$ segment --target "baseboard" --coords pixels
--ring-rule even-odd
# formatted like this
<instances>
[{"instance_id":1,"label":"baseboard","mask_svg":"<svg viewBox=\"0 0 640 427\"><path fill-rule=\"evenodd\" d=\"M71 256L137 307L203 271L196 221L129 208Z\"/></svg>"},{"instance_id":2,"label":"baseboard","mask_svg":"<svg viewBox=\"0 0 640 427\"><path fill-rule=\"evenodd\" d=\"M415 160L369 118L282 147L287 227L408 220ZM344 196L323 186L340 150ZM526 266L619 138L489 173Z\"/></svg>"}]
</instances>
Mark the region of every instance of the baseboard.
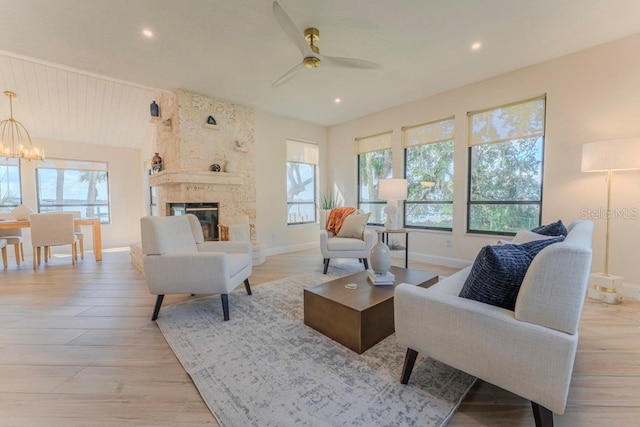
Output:
<instances>
[{"instance_id":1,"label":"baseboard","mask_svg":"<svg viewBox=\"0 0 640 427\"><path fill-rule=\"evenodd\" d=\"M434 264L457 268L464 268L472 264L472 261L454 258L431 255L419 253L409 253L409 259Z\"/></svg>"},{"instance_id":2,"label":"baseboard","mask_svg":"<svg viewBox=\"0 0 640 427\"><path fill-rule=\"evenodd\" d=\"M620 292L622 296L636 300L640 300L640 285L634 284L624 283Z\"/></svg>"},{"instance_id":3,"label":"baseboard","mask_svg":"<svg viewBox=\"0 0 640 427\"><path fill-rule=\"evenodd\" d=\"M278 247L266 248L264 251L266 256L270 256L283 254L297 251L318 248L318 242L310 242L308 243L301 244Z\"/></svg>"}]
</instances>

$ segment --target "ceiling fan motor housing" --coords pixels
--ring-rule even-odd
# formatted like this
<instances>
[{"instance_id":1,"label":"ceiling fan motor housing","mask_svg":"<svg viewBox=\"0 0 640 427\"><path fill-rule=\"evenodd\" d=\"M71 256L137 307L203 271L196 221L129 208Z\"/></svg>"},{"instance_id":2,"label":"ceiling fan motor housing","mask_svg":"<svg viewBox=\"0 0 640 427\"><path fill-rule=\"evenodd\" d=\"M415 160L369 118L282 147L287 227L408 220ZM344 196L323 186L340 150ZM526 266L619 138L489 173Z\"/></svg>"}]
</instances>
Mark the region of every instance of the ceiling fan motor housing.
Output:
<instances>
[{"instance_id":1,"label":"ceiling fan motor housing","mask_svg":"<svg viewBox=\"0 0 640 427\"><path fill-rule=\"evenodd\" d=\"M306 68L317 68L320 64L320 59L319 59L315 57L307 57L303 59L303 63Z\"/></svg>"}]
</instances>

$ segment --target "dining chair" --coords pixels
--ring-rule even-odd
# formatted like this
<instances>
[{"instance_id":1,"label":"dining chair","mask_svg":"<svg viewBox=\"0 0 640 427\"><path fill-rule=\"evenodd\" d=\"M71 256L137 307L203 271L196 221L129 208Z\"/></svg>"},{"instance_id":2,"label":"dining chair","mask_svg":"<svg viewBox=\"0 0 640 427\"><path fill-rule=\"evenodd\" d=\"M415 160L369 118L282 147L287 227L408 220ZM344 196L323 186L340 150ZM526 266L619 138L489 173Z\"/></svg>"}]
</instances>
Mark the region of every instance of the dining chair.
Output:
<instances>
[{"instance_id":1,"label":"dining chair","mask_svg":"<svg viewBox=\"0 0 640 427\"><path fill-rule=\"evenodd\" d=\"M84 260L84 244L82 228L80 225L75 225L74 223L74 231L76 235L79 246L79 250L80 258ZM74 219L79 218L82 216L80 211L69 211L73 216Z\"/></svg>"},{"instance_id":2,"label":"dining chair","mask_svg":"<svg viewBox=\"0 0 640 427\"><path fill-rule=\"evenodd\" d=\"M24 259L23 237L21 228L13 228L9 229L0 229L0 238L6 240L7 245L13 245L16 259L16 264L19 266ZM15 219L11 213L0 213L0 220L11 219Z\"/></svg>"},{"instance_id":3,"label":"dining chair","mask_svg":"<svg viewBox=\"0 0 640 427\"><path fill-rule=\"evenodd\" d=\"M3 239L0 239L0 246L2 254L3 265L5 269L6 269L8 265L7 256L7 249L6 251L7 240Z\"/></svg>"},{"instance_id":4,"label":"dining chair","mask_svg":"<svg viewBox=\"0 0 640 427\"><path fill-rule=\"evenodd\" d=\"M72 248L72 264L75 265L77 257L77 251L76 244L77 238L75 232L74 225L73 214L69 213L60 213L52 214L47 213L43 214L32 214L30 217L31 237L33 249L33 268L36 269L41 262L41 248L44 248L44 254L45 264L48 260L50 255L49 248L54 246L70 244Z\"/></svg>"}]
</instances>

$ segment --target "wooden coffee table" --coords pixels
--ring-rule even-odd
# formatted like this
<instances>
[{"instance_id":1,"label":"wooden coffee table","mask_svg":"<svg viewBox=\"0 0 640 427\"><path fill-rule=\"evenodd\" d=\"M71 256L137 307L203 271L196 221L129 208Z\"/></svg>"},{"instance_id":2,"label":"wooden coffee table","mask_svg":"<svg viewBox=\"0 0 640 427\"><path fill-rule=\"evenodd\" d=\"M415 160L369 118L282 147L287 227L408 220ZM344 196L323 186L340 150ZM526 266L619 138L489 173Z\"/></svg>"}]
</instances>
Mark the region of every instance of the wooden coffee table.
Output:
<instances>
[{"instance_id":1,"label":"wooden coffee table","mask_svg":"<svg viewBox=\"0 0 640 427\"><path fill-rule=\"evenodd\" d=\"M438 282L438 276L432 273L392 266L390 270L396 277L394 285L377 286L370 283L366 271L357 273L304 289L304 323L352 350L360 354L390 335L394 332L394 304L393 300L395 287L400 283L407 283L424 287L428 287ZM358 284L358 289L348 289L344 286L351 283Z\"/></svg>"}]
</instances>

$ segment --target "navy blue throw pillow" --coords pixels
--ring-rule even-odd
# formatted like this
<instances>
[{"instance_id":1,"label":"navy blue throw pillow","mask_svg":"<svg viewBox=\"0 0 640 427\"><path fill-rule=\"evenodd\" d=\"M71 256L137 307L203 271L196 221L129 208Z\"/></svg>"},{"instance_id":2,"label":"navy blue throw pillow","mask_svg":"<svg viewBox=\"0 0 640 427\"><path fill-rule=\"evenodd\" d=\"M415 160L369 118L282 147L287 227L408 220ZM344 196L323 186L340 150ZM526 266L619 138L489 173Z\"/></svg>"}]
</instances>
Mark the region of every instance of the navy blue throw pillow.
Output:
<instances>
[{"instance_id":1,"label":"navy blue throw pillow","mask_svg":"<svg viewBox=\"0 0 640 427\"><path fill-rule=\"evenodd\" d=\"M540 240L517 245L513 244L508 244L492 246L486 246L481 249L475 260L472 268L460 292L459 296L514 311L518 292L531 262L538 252L551 244L563 241L565 237L559 237L554 239Z\"/></svg>"},{"instance_id":2,"label":"navy blue throw pillow","mask_svg":"<svg viewBox=\"0 0 640 427\"><path fill-rule=\"evenodd\" d=\"M542 235L551 236L567 236L568 231L564 224L559 220L556 222L545 225L540 226L533 229L531 231Z\"/></svg>"}]
</instances>

